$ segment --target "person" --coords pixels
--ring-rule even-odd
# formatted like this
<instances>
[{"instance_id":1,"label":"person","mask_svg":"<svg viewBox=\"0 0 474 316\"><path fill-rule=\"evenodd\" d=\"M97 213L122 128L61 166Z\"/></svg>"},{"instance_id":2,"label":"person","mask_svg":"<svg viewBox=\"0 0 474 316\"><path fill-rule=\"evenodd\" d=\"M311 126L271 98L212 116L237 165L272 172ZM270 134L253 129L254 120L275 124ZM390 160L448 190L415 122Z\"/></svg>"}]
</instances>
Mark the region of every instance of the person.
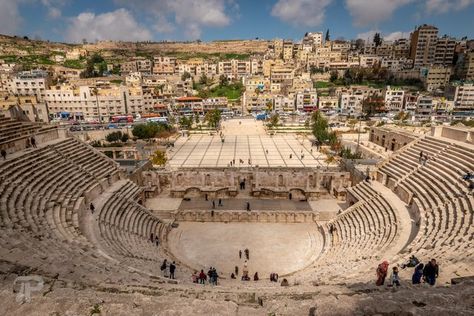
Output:
<instances>
[{"instance_id":1,"label":"person","mask_svg":"<svg viewBox=\"0 0 474 316\"><path fill-rule=\"evenodd\" d=\"M250 204L247 200L246 205L246 209L247 211L251 211L250 206Z\"/></svg>"},{"instance_id":2,"label":"person","mask_svg":"<svg viewBox=\"0 0 474 316\"><path fill-rule=\"evenodd\" d=\"M206 192L205 197L205 201L208 201L208 194Z\"/></svg>"},{"instance_id":3,"label":"person","mask_svg":"<svg viewBox=\"0 0 474 316\"><path fill-rule=\"evenodd\" d=\"M29 138L27 138L26 141L26 148L29 148L31 146L31 142Z\"/></svg>"},{"instance_id":4,"label":"person","mask_svg":"<svg viewBox=\"0 0 474 316\"><path fill-rule=\"evenodd\" d=\"M385 281L385 279L387 275L389 263L386 261L385 261L378 265L376 272L377 276L377 278L376 285L379 286L383 285Z\"/></svg>"},{"instance_id":5,"label":"person","mask_svg":"<svg viewBox=\"0 0 474 316\"><path fill-rule=\"evenodd\" d=\"M212 204L212 208L215 209L215 202L213 199Z\"/></svg>"},{"instance_id":6,"label":"person","mask_svg":"<svg viewBox=\"0 0 474 316\"><path fill-rule=\"evenodd\" d=\"M36 141L36 140L32 135L30 142L31 140L31 144L33 148L37 148Z\"/></svg>"},{"instance_id":7,"label":"person","mask_svg":"<svg viewBox=\"0 0 474 316\"><path fill-rule=\"evenodd\" d=\"M192 275L192 283L198 283L198 278L199 278L197 274L197 271L194 271Z\"/></svg>"},{"instance_id":8,"label":"person","mask_svg":"<svg viewBox=\"0 0 474 316\"><path fill-rule=\"evenodd\" d=\"M231 279L236 279L236 277L234 273L231 273Z\"/></svg>"},{"instance_id":9,"label":"person","mask_svg":"<svg viewBox=\"0 0 474 316\"><path fill-rule=\"evenodd\" d=\"M419 263L415 268L414 272L412 276L412 284L420 284L423 275L424 265L423 263Z\"/></svg>"},{"instance_id":10,"label":"person","mask_svg":"<svg viewBox=\"0 0 474 316\"><path fill-rule=\"evenodd\" d=\"M3 149L1 149L0 153L3 158L3 160L6 160L6 156L7 154L5 150Z\"/></svg>"},{"instance_id":11,"label":"person","mask_svg":"<svg viewBox=\"0 0 474 316\"><path fill-rule=\"evenodd\" d=\"M292 193L289 193L289 200L292 200Z\"/></svg>"},{"instance_id":12,"label":"person","mask_svg":"<svg viewBox=\"0 0 474 316\"><path fill-rule=\"evenodd\" d=\"M245 191L246 185L246 178L244 178L243 181L243 188Z\"/></svg>"},{"instance_id":13,"label":"person","mask_svg":"<svg viewBox=\"0 0 474 316\"><path fill-rule=\"evenodd\" d=\"M275 278L274 280L274 273L271 273L270 276L270 281L273 282L274 282Z\"/></svg>"},{"instance_id":14,"label":"person","mask_svg":"<svg viewBox=\"0 0 474 316\"><path fill-rule=\"evenodd\" d=\"M222 201L222 200L220 197L218 201L218 206L223 206Z\"/></svg>"},{"instance_id":15,"label":"person","mask_svg":"<svg viewBox=\"0 0 474 316\"><path fill-rule=\"evenodd\" d=\"M239 271L238 266L235 266L235 270L234 268L235 272L235 275L238 275Z\"/></svg>"},{"instance_id":16,"label":"person","mask_svg":"<svg viewBox=\"0 0 474 316\"><path fill-rule=\"evenodd\" d=\"M292 154L291 155L290 153L289 158L292 159Z\"/></svg>"},{"instance_id":17,"label":"person","mask_svg":"<svg viewBox=\"0 0 474 316\"><path fill-rule=\"evenodd\" d=\"M214 217L214 210L211 210L211 217Z\"/></svg>"},{"instance_id":18,"label":"person","mask_svg":"<svg viewBox=\"0 0 474 316\"><path fill-rule=\"evenodd\" d=\"M279 275L276 273L274 273L274 282L278 282Z\"/></svg>"},{"instance_id":19,"label":"person","mask_svg":"<svg viewBox=\"0 0 474 316\"><path fill-rule=\"evenodd\" d=\"M175 271L176 267L175 262L174 260L172 264L171 263L169 267L170 273L170 279L175 279Z\"/></svg>"},{"instance_id":20,"label":"person","mask_svg":"<svg viewBox=\"0 0 474 316\"><path fill-rule=\"evenodd\" d=\"M411 255L407 263L405 264L401 264L401 268L404 269L406 267L415 267L419 264L419 260L413 255Z\"/></svg>"},{"instance_id":21,"label":"person","mask_svg":"<svg viewBox=\"0 0 474 316\"><path fill-rule=\"evenodd\" d=\"M206 278L207 278L205 273L204 272L202 268L201 271L199 275L199 283L201 284L205 284Z\"/></svg>"},{"instance_id":22,"label":"person","mask_svg":"<svg viewBox=\"0 0 474 316\"><path fill-rule=\"evenodd\" d=\"M167 258L166 260L165 258L160 268L161 271L164 277L165 276L166 278L167 261Z\"/></svg>"},{"instance_id":23,"label":"person","mask_svg":"<svg viewBox=\"0 0 474 316\"><path fill-rule=\"evenodd\" d=\"M400 286L400 281L398 273L398 267L393 267L392 270L392 274L391 272L389 286Z\"/></svg>"},{"instance_id":24,"label":"person","mask_svg":"<svg viewBox=\"0 0 474 316\"><path fill-rule=\"evenodd\" d=\"M249 250L247 249L245 249L245 255L247 260L249 260Z\"/></svg>"},{"instance_id":25,"label":"person","mask_svg":"<svg viewBox=\"0 0 474 316\"><path fill-rule=\"evenodd\" d=\"M212 269L214 268L210 267L208 271L207 275L209 279L209 283L211 284L213 283L212 276Z\"/></svg>"},{"instance_id":26,"label":"person","mask_svg":"<svg viewBox=\"0 0 474 316\"><path fill-rule=\"evenodd\" d=\"M255 272L254 277L254 281L259 281L258 272Z\"/></svg>"},{"instance_id":27,"label":"person","mask_svg":"<svg viewBox=\"0 0 474 316\"><path fill-rule=\"evenodd\" d=\"M435 259L431 259L425 266L423 271L423 275L425 279L425 281L431 285L432 286L434 286L436 282L436 278L438 277L439 273L439 268Z\"/></svg>"},{"instance_id":28,"label":"person","mask_svg":"<svg viewBox=\"0 0 474 316\"><path fill-rule=\"evenodd\" d=\"M155 241L157 248L159 245L159 239L158 235L155 235Z\"/></svg>"},{"instance_id":29,"label":"person","mask_svg":"<svg viewBox=\"0 0 474 316\"><path fill-rule=\"evenodd\" d=\"M212 271L212 277L213 283L214 285L218 285L218 274L216 268L213 268Z\"/></svg>"},{"instance_id":30,"label":"person","mask_svg":"<svg viewBox=\"0 0 474 316\"><path fill-rule=\"evenodd\" d=\"M90 209L92 214L93 214L95 210L95 205L94 207L93 203L90 203Z\"/></svg>"},{"instance_id":31,"label":"person","mask_svg":"<svg viewBox=\"0 0 474 316\"><path fill-rule=\"evenodd\" d=\"M419 156L419 163L421 163L423 159L423 151L420 151Z\"/></svg>"},{"instance_id":32,"label":"person","mask_svg":"<svg viewBox=\"0 0 474 316\"><path fill-rule=\"evenodd\" d=\"M152 232L150 235L150 241L153 242L154 242L154 235Z\"/></svg>"},{"instance_id":33,"label":"person","mask_svg":"<svg viewBox=\"0 0 474 316\"><path fill-rule=\"evenodd\" d=\"M239 257L241 260L242 256L242 252L243 251L239 250Z\"/></svg>"},{"instance_id":34,"label":"person","mask_svg":"<svg viewBox=\"0 0 474 316\"><path fill-rule=\"evenodd\" d=\"M474 177L474 175L470 172L468 172L464 175L463 175L462 179L466 181L469 180Z\"/></svg>"}]
</instances>

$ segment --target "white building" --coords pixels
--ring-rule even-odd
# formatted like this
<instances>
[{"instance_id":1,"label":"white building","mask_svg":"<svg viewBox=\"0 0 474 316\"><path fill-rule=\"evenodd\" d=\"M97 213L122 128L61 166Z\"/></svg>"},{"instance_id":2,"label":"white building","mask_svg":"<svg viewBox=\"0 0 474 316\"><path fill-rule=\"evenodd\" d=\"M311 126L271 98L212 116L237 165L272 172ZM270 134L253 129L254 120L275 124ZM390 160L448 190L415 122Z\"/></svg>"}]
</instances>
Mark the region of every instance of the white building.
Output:
<instances>
[{"instance_id":1,"label":"white building","mask_svg":"<svg viewBox=\"0 0 474 316\"><path fill-rule=\"evenodd\" d=\"M352 115L360 114L362 111L362 107L365 97L364 93L359 91L356 91L352 93L345 93L341 94L340 103L339 101L340 107L340 111L345 114Z\"/></svg>"},{"instance_id":2,"label":"white building","mask_svg":"<svg viewBox=\"0 0 474 316\"><path fill-rule=\"evenodd\" d=\"M20 96L36 96L38 100L42 100L43 96L45 90L49 88L49 77L47 72L42 70L33 70L31 71L21 72L17 74L17 75L10 79L8 89L9 93Z\"/></svg>"},{"instance_id":3,"label":"white building","mask_svg":"<svg viewBox=\"0 0 474 316\"><path fill-rule=\"evenodd\" d=\"M404 90L398 89L393 89L389 86L387 86L387 89L385 93L385 100L386 108L390 111L398 112L403 110L404 108L404 100L405 94Z\"/></svg>"},{"instance_id":4,"label":"white building","mask_svg":"<svg viewBox=\"0 0 474 316\"><path fill-rule=\"evenodd\" d=\"M457 86L455 94L453 114L462 114L468 116L474 117L474 83L466 84Z\"/></svg>"}]
</instances>

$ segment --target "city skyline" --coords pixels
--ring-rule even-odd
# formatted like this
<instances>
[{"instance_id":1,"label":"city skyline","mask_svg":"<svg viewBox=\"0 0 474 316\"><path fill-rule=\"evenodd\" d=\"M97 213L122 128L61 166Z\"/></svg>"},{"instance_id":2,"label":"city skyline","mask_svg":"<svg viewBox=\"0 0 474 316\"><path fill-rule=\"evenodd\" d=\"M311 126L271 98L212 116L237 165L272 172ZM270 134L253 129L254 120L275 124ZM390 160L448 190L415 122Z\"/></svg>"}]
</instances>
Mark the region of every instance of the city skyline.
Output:
<instances>
[{"instance_id":1,"label":"city skyline","mask_svg":"<svg viewBox=\"0 0 474 316\"><path fill-rule=\"evenodd\" d=\"M332 39L372 39L374 32L380 32L385 39L391 40L403 37L407 38L417 25L432 24L439 28L439 34L446 34L460 38L466 36L471 39L474 35L474 23L472 19L474 12L474 0L457 0L448 2L437 0L378 0L377 6L366 0L321 0L317 1L299 0L262 1L255 3L251 1L213 0L193 1L143 0L135 1L131 4L123 0L106 0L99 3L91 1L55 0L44 0L14 1L0 0L0 34L26 36L64 42L81 42L83 38L92 42L98 40L152 41L171 40L178 41L200 39L205 41L233 39L276 38L300 39L305 32L324 32L329 28Z\"/></svg>"}]
</instances>

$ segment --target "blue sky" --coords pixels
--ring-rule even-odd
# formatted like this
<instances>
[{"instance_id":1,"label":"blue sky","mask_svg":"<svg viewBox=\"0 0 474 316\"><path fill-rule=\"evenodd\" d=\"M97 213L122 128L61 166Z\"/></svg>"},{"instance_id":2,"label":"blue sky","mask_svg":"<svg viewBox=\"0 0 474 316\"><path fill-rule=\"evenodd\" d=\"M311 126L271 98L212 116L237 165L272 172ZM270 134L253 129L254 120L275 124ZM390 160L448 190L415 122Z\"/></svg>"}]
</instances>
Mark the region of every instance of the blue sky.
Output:
<instances>
[{"instance_id":1,"label":"blue sky","mask_svg":"<svg viewBox=\"0 0 474 316\"><path fill-rule=\"evenodd\" d=\"M84 38L90 41L110 39L115 40L180 40L201 39L205 41L220 39L278 38L300 39L306 31L330 31L332 38L370 38L376 30L380 32L387 38L392 39L408 36L415 26L425 23L435 25L440 29L440 33L460 37L474 38L474 0L240 0L79 0L0 0L0 33L22 35L56 41L79 42Z\"/></svg>"}]
</instances>

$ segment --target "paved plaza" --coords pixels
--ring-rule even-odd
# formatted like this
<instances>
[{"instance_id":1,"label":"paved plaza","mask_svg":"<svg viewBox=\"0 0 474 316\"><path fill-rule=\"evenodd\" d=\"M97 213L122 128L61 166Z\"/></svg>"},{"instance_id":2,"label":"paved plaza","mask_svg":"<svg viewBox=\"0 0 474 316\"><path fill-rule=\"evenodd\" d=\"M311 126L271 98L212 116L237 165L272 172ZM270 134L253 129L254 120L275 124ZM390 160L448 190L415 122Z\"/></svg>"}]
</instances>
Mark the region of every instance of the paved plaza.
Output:
<instances>
[{"instance_id":1,"label":"paved plaza","mask_svg":"<svg viewBox=\"0 0 474 316\"><path fill-rule=\"evenodd\" d=\"M178 139L173 149L168 152L169 164L172 168L185 167L194 167L198 168L209 167L229 167L230 163L235 161L235 167L311 167L324 166L325 155L318 152L316 147L312 147L308 137L294 134L270 135L266 134L260 122L256 122L252 119L224 121L222 129L223 137L219 135L193 135Z\"/></svg>"},{"instance_id":2,"label":"paved plaza","mask_svg":"<svg viewBox=\"0 0 474 316\"><path fill-rule=\"evenodd\" d=\"M223 206L218 206L218 199L210 199L206 202L204 198L193 198L189 201L183 200L178 208L181 210L208 210L212 209L212 201L215 201L215 211L234 210L246 210L246 203L249 202L252 210L267 211L311 211L312 209L307 201L302 201L278 199L221 199Z\"/></svg>"}]
</instances>

